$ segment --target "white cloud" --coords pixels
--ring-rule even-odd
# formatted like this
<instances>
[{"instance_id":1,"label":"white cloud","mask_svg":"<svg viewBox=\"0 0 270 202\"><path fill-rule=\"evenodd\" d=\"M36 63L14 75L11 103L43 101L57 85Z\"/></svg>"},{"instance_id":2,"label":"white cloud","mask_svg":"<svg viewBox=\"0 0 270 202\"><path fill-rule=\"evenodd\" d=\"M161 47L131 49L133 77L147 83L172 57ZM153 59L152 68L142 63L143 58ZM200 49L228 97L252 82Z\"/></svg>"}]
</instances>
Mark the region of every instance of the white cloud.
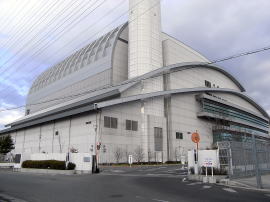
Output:
<instances>
[{"instance_id":1,"label":"white cloud","mask_svg":"<svg viewBox=\"0 0 270 202\"><path fill-rule=\"evenodd\" d=\"M17 109L11 110L6 110L4 109L11 108L16 107L16 106L0 101L1 105L0 110L0 129L5 127L3 126L7 124L8 124L24 116L24 108Z\"/></svg>"}]
</instances>

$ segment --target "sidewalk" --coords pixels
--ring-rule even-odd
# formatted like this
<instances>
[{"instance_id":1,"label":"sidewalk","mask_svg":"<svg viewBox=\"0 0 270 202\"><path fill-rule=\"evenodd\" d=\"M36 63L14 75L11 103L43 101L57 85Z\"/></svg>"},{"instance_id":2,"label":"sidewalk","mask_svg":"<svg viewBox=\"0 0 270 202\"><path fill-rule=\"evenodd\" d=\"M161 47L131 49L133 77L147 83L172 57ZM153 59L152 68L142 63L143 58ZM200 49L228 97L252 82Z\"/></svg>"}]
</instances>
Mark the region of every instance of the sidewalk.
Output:
<instances>
[{"instance_id":1,"label":"sidewalk","mask_svg":"<svg viewBox=\"0 0 270 202\"><path fill-rule=\"evenodd\" d=\"M232 180L232 182L234 182L237 186L237 184L240 185L247 187L253 188L257 188L257 182L256 177L251 177L249 178L245 178ZM261 176L263 189L270 190L270 175L263 175Z\"/></svg>"}]
</instances>

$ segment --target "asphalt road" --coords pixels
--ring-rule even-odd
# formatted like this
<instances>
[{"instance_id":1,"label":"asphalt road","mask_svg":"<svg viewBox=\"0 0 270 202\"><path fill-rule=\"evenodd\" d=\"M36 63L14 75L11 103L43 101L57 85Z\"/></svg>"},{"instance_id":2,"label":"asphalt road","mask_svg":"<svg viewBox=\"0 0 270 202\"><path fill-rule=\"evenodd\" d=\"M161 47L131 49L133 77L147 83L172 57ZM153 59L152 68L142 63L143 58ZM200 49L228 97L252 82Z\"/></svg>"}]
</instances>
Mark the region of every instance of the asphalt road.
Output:
<instances>
[{"instance_id":1,"label":"asphalt road","mask_svg":"<svg viewBox=\"0 0 270 202\"><path fill-rule=\"evenodd\" d=\"M141 166L123 167L119 166L111 167L101 167L102 173L103 174L111 175L128 176L145 176L164 177L178 177L183 178L181 177L186 177L188 173L186 168L185 170L184 166L182 169L179 165L159 165L155 166Z\"/></svg>"},{"instance_id":2,"label":"asphalt road","mask_svg":"<svg viewBox=\"0 0 270 202\"><path fill-rule=\"evenodd\" d=\"M178 202L216 201L223 202L232 201L259 202L270 201L270 195L259 192L228 188L223 186L204 184L196 182L187 181L183 181L184 176L172 173L168 176L159 176L164 172L169 169L173 170L178 168L169 167L169 168L152 167L134 168L130 170L126 168L105 169L101 174L95 175L73 175L69 176L59 175L47 175L23 173L14 173L10 171L6 171L0 170L0 201L10 201L17 202L21 201L32 202L82 202L86 201L103 202ZM117 172L112 170L118 170Z\"/></svg>"}]
</instances>

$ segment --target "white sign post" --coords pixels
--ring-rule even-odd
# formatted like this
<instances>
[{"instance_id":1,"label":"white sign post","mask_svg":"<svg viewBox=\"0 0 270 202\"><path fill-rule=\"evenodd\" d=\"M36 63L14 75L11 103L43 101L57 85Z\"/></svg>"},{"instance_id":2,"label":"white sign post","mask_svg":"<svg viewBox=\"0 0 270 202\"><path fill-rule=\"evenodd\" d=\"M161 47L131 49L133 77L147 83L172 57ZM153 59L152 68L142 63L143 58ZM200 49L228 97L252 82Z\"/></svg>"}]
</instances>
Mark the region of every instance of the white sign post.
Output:
<instances>
[{"instance_id":1,"label":"white sign post","mask_svg":"<svg viewBox=\"0 0 270 202\"><path fill-rule=\"evenodd\" d=\"M211 167L212 173L212 178L213 176L213 159L211 158L205 158L204 161L203 165L206 167L206 178L207 176L207 168L210 167Z\"/></svg>"},{"instance_id":2,"label":"white sign post","mask_svg":"<svg viewBox=\"0 0 270 202\"><path fill-rule=\"evenodd\" d=\"M133 163L133 159L132 154L131 156L130 154L128 159L130 167L131 167L132 163Z\"/></svg>"}]
</instances>

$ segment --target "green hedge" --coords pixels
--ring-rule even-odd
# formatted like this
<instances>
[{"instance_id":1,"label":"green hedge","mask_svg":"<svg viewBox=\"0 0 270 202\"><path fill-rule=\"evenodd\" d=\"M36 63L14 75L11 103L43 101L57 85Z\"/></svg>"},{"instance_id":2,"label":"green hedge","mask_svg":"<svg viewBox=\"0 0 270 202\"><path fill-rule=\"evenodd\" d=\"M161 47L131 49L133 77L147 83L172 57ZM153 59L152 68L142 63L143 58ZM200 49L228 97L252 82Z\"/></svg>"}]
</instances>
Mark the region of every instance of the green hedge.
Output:
<instances>
[{"instance_id":1,"label":"green hedge","mask_svg":"<svg viewBox=\"0 0 270 202\"><path fill-rule=\"evenodd\" d=\"M22 167L24 168L28 168L45 169L50 169L65 170L66 168L65 161L49 160L43 160L37 161L27 160L22 163Z\"/></svg>"},{"instance_id":2,"label":"green hedge","mask_svg":"<svg viewBox=\"0 0 270 202\"><path fill-rule=\"evenodd\" d=\"M77 165L71 162L69 162L67 166L67 170L74 170L76 166Z\"/></svg>"}]
</instances>

